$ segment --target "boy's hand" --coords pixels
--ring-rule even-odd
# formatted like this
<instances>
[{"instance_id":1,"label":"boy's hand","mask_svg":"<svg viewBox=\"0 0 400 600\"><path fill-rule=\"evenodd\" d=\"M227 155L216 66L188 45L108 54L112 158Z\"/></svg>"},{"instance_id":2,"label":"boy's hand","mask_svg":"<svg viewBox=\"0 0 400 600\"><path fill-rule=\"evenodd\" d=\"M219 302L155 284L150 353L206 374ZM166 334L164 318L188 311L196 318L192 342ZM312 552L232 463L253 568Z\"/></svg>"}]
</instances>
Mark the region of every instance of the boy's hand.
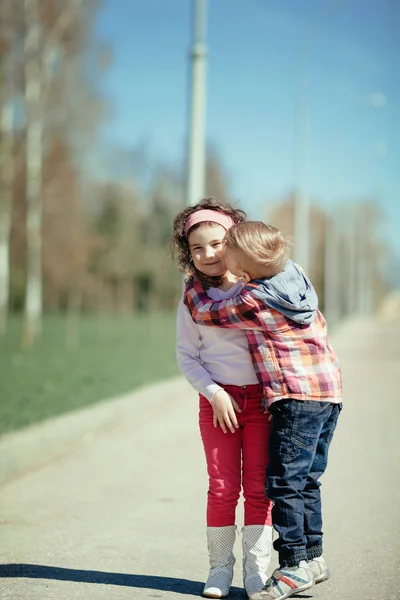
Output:
<instances>
[{"instance_id":1,"label":"boy's hand","mask_svg":"<svg viewBox=\"0 0 400 600\"><path fill-rule=\"evenodd\" d=\"M233 434L238 426L239 428L235 412L242 412L236 401L224 390L218 390L214 395L211 402L214 414L213 417L214 428L220 425L224 433L226 433L228 428Z\"/></svg>"}]
</instances>

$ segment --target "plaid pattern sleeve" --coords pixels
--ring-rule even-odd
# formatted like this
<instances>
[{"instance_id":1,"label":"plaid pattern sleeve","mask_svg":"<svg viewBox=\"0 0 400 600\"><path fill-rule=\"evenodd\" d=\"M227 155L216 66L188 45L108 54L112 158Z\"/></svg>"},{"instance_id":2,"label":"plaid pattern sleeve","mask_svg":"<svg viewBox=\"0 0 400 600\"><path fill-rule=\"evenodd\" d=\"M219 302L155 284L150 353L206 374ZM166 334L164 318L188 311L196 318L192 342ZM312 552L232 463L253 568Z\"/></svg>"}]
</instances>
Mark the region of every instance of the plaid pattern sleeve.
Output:
<instances>
[{"instance_id":1,"label":"plaid pattern sleeve","mask_svg":"<svg viewBox=\"0 0 400 600\"><path fill-rule=\"evenodd\" d=\"M277 326L277 320L266 304L245 289L237 296L233 298L216 302L210 299L199 282L195 281L187 285L184 297L184 302L190 311L192 318L197 324L227 328L254 329L266 332L270 329L274 330ZM281 320L279 313L276 313L279 321Z\"/></svg>"},{"instance_id":2,"label":"plaid pattern sleeve","mask_svg":"<svg viewBox=\"0 0 400 600\"><path fill-rule=\"evenodd\" d=\"M255 372L264 389L265 406L269 407L272 402L287 398L302 400L315 400L333 402L341 402L342 392L341 371L337 355L328 342L326 322L319 309L312 324L297 324L276 310L269 307L245 289L237 297L218 302L211 300L197 281L187 285L184 301L196 323L203 325L244 329L248 340L250 352Z\"/></svg>"}]
</instances>

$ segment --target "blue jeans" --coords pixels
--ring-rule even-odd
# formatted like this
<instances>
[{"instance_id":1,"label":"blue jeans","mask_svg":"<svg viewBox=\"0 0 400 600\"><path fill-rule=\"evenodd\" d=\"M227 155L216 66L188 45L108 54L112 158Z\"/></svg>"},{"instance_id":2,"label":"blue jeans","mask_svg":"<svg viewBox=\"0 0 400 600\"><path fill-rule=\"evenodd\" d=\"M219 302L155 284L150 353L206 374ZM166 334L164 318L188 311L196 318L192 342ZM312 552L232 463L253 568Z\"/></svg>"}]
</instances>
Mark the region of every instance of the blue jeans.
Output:
<instances>
[{"instance_id":1,"label":"blue jeans","mask_svg":"<svg viewBox=\"0 0 400 600\"><path fill-rule=\"evenodd\" d=\"M279 539L275 540L274 547L278 552L280 566L297 566L301 560L310 560L322 555L322 520L320 486L319 480L326 469L329 446L333 436L342 405L328 402L312 401L301 401L289 399L274 402L271 406L272 424L269 442L269 464L267 468L267 484L266 489L268 498L273 501L272 516L273 525L279 535Z\"/></svg>"}]
</instances>

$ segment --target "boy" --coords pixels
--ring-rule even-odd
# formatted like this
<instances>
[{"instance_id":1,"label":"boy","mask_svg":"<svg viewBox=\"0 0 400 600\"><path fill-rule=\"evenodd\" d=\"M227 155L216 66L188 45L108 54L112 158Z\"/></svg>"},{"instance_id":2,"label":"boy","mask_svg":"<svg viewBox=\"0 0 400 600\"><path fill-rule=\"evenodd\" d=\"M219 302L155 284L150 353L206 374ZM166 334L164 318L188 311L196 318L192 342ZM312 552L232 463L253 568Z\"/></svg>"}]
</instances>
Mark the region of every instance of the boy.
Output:
<instances>
[{"instance_id":1,"label":"boy","mask_svg":"<svg viewBox=\"0 0 400 600\"><path fill-rule=\"evenodd\" d=\"M225 245L227 267L234 274L245 279L248 283L240 295L230 300L214 302L207 296L199 282L195 281L186 287L185 301L195 322L202 325L245 329L255 372L264 387L265 407L273 417L269 445L269 465L267 469L267 494L274 504L272 511L273 524L280 537L273 544L279 555L279 567L268 580L262 591L252 596L252 600L283 600L329 578L329 570L322 556L322 521L319 479L326 469L328 452L341 408L341 374L338 359L327 339L326 323L318 308L318 299L308 277L288 258L289 246L278 230L261 222L243 222L231 228L226 234Z\"/></svg>"}]
</instances>

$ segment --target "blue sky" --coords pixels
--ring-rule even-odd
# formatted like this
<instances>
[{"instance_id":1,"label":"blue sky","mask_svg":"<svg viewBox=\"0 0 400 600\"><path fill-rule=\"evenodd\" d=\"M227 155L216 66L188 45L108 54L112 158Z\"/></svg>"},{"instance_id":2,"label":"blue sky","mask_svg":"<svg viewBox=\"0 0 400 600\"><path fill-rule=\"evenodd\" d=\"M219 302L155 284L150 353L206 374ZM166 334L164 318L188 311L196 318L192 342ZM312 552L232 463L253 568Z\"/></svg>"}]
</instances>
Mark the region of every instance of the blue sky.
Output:
<instances>
[{"instance_id":1,"label":"blue sky","mask_svg":"<svg viewBox=\"0 0 400 600\"><path fill-rule=\"evenodd\" d=\"M286 195L295 185L297 146L295 142L295 108L298 103L300 74L308 73L309 87L307 101L310 117L308 191L313 199L339 211L345 202L368 196L377 198L387 219L384 233L400 255L400 170L399 166L400 146L400 80L396 63L400 48L396 27L400 17L400 4L396 0L208 0L207 39L208 52L207 81L207 139L216 146L228 172L232 192L252 218L264 218L265 207ZM96 24L98 35L111 47L113 59L101 85L113 111L102 130L101 143L132 147L146 139L154 157L167 162L182 162L187 126L189 52L191 37L191 0L103 0Z\"/></svg>"}]
</instances>

